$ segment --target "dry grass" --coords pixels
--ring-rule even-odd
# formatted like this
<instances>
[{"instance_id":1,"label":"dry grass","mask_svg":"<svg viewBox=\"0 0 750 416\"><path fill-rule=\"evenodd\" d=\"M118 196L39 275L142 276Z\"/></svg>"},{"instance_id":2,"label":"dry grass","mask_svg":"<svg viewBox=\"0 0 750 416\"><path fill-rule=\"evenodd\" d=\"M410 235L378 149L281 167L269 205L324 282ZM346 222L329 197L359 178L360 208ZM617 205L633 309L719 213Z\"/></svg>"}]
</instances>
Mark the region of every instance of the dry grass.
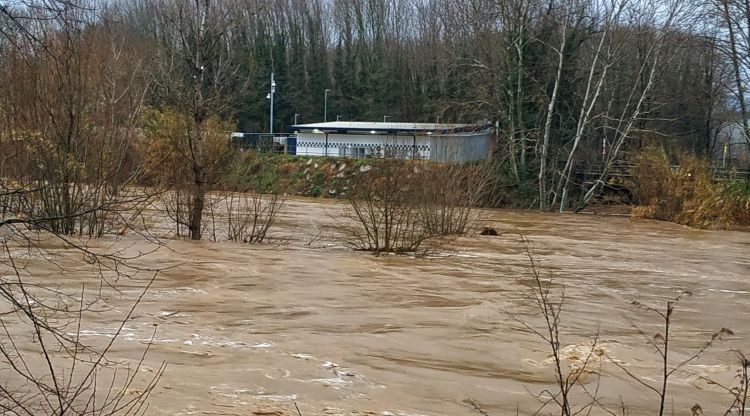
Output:
<instances>
[{"instance_id":1,"label":"dry grass","mask_svg":"<svg viewBox=\"0 0 750 416\"><path fill-rule=\"evenodd\" d=\"M750 188L745 180L714 180L707 161L692 155L678 155L675 168L661 149L651 147L644 150L637 158L633 173L633 182L631 186L637 205L632 212L634 218L647 218L674 222L698 228L724 228L730 226L750 226Z\"/></svg>"}]
</instances>

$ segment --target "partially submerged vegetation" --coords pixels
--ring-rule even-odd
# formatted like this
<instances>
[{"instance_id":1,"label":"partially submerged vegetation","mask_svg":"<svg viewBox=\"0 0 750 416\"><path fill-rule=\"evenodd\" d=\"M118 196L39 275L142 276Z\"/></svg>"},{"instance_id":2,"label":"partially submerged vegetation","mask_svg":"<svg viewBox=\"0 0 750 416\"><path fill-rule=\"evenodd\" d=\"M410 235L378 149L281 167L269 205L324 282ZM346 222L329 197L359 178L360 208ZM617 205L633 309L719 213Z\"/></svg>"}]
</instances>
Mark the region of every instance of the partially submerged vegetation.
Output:
<instances>
[{"instance_id":1,"label":"partially submerged vegetation","mask_svg":"<svg viewBox=\"0 0 750 416\"><path fill-rule=\"evenodd\" d=\"M681 154L676 157L673 164L663 149L648 147L639 154L633 169L633 177L630 185L637 205L633 210L633 217L670 221L699 228L721 228L750 225L750 178L737 179L731 176L717 179L713 173L707 160L688 154Z\"/></svg>"},{"instance_id":2,"label":"partially submerged vegetation","mask_svg":"<svg viewBox=\"0 0 750 416\"><path fill-rule=\"evenodd\" d=\"M555 8L524 1L502 3L509 8L465 16L446 1L443 13L458 18L454 40L440 40L417 74L392 73L394 80L422 79L410 94L384 82L380 45L374 46L363 33L380 33L389 26L375 7L366 10L362 2L340 2L342 27L351 31L352 16L360 17L360 35L346 34L338 45L326 44L320 10L306 9L319 32L310 36L314 58L335 56L339 66L311 65L289 71L299 84L297 100L309 109L321 107L310 98L336 85L342 91L375 91L368 82L380 83L379 93L401 102L399 118L432 120L439 112L448 121L467 117L497 121L498 144L490 166L368 159L310 159L243 152L232 147L227 132L235 129L237 119L263 130L265 117L265 74L292 60L285 52L286 32L273 32L290 21L264 26L259 19L271 16L236 2L136 2L132 5L83 1L29 0L0 5L0 218L3 316L18 317L34 349L27 351L13 344L18 335L4 330L8 343L0 343L0 363L12 373L12 390L2 390L1 407L15 414L131 414L141 412L164 367L160 367L130 399L128 389L138 383L139 366L119 380L106 357L113 343L97 350L66 330L81 325L81 313L102 298L25 285L31 273L15 262L7 237L19 236L30 252L38 250L36 235L49 235L81 253L105 284L141 273L119 252L95 249L89 240L133 232L158 247L162 237L258 243L267 242L288 194L345 197L349 204L339 226L349 247L375 253L424 254L476 229L478 207L492 200L553 210L583 209L600 195L612 170L641 131L677 134L696 129L685 125L676 129L652 121L707 113L696 141L710 158L715 108L730 95L726 79L713 79L724 64L744 65L735 50L718 64L713 57L737 44L733 39L706 39L675 24L696 18L682 2L646 2L599 4L554 2ZM747 180L714 181L707 161L693 156L682 157L676 170L662 153L652 150L639 158L632 189L640 205L635 215L703 227L750 225L750 199ZM667 111L664 101L680 102L659 81L672 62L683 61L670 75L690 66L695 54L706 65L685 79L708 87L703 100L690 111ZM547 342L555 353L561 305L549 304L548 291L536 275L537 302L547 321ZM150 209L169 219L171 232L154 237L143 214ZM601 164L595 181L575 182L578 163ZM564 374L557 364L561 395L577 383L576 373ZM338 96L338 106L372 117L359 104ZM294 112L292 95L281 98L287 123ZM47 364L40 373L26 368L26 356ZM251 103L244 102L252 80L262 96ZM722 2L727 27L735 27L730 2ZM463 57L437 68L447 50ZM736 395L744 414L747 386ZM432 42L435 29L428 28L420 42ZM748 136L747 110L742 102L744 136ZM415 104L440 95L415 113ZM426 23L440 20L429 7ZM119 317L122 330L133 310ZM665 333L661 358L668 360ZM742 98L743 84L738 75L736 89ZM298 53L306 41L295 38ZM506 33L485 30L513 27ZM663 317L669 325L670 303ZM305 83L316 80L316 92ZM563 415L572 409L563 401ZM661 389L661 414L666 393ZM395 107L378 108L378 115ZM628 90L629 100L618 100Z\"/></svg>"},{"instance_id":3,"label":"partially submerged vegetation","mask_svg":"<svg viewBox=\"0 0 750 416\"><path fill-rule=\"evenodd\" d=\"M386 253L414 253L423 254L454 237L475 231L479 217L477 206L482 200L487 190L488 180L486 167L479 165L444 164L412 162L384 161L374 167L359 173L353 178L350 191L347 197L350 206L344 213L340 228L347 237L347 244L355 249L369 251L379 254Z\"/></svg>"},{"instance_id":4,"label":"partially submerged vegetation","mask_svg":"<svg viewBox=\"0 0 750 416\"><path fill-rule=\"evenodd\" d=\"M539 262L530 249L530 242L521 235L524 252L527 259L531 279L530 290L537 316L541 318L541 324L536 326L518 318L512 312L513 318L544 342L550 355L554 374L555 386L535 394L540 404L534 414L558 414L562 416L589 414L595 409L611 415L630 415L628 404L622 398L615 406L602 402L600 395L603 362L610 363L630 381L649 395L640 400L639 406L649 402L644 398L651 396L655 415L674 414L674 398L670 396L670 381L676 373L683 371L722 340L735 335L734 330L724 327L718 328L690 350L675 351L673 336L678 306L683 299L693 295L688 291L680 291L661 306L646 304L638 300L632 300L631 304L635 310L645 313L649 319L656 319L656 333L646 333L638 323L632 324L644 338L644 342L654 348L660 372L646 377L634 373L632 369L607 354L600 346L599 327L590 338L577 364L567 367L564 361L562 338L565 334L564 314L566 301L565 286L545 276ZM707 383L719 386L728 396L728 404L721 414L743 416L748 413L747 400L750 395L750 362L741 351L735 351L738 361L736 368L736 385L724 386L712 379L704 378ZM687 403L693 415L703 415L703 409L698 402ZM476 401L470 399L466 402L481 414L488 415ZM586 378L593 373L595 381Z\"/></svg>"}]
</instances>

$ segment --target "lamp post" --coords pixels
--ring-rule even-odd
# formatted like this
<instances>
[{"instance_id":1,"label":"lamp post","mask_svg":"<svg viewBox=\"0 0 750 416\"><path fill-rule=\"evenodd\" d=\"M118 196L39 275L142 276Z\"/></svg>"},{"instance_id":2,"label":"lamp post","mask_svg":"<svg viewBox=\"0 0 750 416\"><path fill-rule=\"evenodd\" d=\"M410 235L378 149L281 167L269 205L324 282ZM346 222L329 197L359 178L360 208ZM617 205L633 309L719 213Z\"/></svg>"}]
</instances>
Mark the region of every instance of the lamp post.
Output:
<instances>
[{"instance_id":1,"label":"lamp post","mask_svg":"<svg viewBox=\"0 0 750 416\"><path fill-rule=\"evenodd\" d=\"M388 117L390 116L384 115L383 118L383 122L386 122Z\"/></svg>"},{"instance_id":2,"label":"lamp post","mask_svg":"<svg viewBox=\"0 0 750 416\"><path fill-rule=\"evenodd\" d=\"M300 114L299 113L295 113L294 116L294 124L297 125L298 116L300 116Z\"/></svg>"},{"instance_id":3,"label":"lamp post","mask_svg":"<svg viewBox=\"0 0 750 416\"><path fill-rule=\"evenodd\" d=\"M270 100L270 115L269 130L269 134L273 135L273 123L274 119L273 115L274 109L274 96L276 84L274 78L274 74L272 71L271 76L271 85L269 94L267 96Z\"/></svg>"},{"instance_id":4,"label":"lamp post","mask_svg":"<svg viewBox=\"0 0 750 416\"><path fill-rule=\"evenodd\" d=\"M341 115L337 115L336 118L337 123L339 120L340 122Z\"/></svg>"},{"instance_id":5,"label":"lamp post","mask_svg":"<svg viewBox=\"0 0 750 416\"><path fill-rule=\"evenodd\" d=\"M325 89L324 94L324 122L327 122L327 101L328 93L332 90L328 89Z\"/></svg>"}]
</instances>

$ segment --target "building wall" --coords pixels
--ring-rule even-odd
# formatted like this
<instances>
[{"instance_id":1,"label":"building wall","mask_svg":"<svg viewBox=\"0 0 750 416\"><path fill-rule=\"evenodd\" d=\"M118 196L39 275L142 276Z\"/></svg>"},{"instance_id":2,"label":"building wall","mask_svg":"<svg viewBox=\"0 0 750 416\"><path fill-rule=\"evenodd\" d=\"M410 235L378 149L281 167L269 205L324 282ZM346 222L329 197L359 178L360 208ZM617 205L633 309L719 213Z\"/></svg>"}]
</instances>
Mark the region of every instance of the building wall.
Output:
<instances>
[{"instance_id":1,"label":"building wall","mask_svg":"<svg viewBox=\"0 0 750 416\"><path fill-rule=\"evenodd\" d=\"M488 159L491 148L491 137L490 133L465 133L463 134L436 136L430 136L431 160L444 161L474 161Z\"/></svg>"},{"instance_id":2,"label":"building wall","mask_svg":"<svg viewBox=\"0 0 750 416\"><path fill-rule=\"evenodd\" d=\"M297 134L297 154L311 156L354 157L398 158L411 159L423 159L445 161L464 161L481 160L488 157L490 148L490 133L463 134L436 136L421 134L414 136L401 134L397 135L365 134L329 134L326 149L326 135L322 133L301 132Z\"/></svg>"}]
</instances>

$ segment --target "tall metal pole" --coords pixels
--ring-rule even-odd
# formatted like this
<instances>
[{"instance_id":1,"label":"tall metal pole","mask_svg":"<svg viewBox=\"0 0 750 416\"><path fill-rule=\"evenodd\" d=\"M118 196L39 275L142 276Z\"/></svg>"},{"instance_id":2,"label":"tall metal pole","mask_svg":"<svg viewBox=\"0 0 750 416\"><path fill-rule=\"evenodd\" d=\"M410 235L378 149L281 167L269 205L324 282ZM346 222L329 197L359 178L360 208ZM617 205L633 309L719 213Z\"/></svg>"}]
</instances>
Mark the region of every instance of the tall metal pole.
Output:
<instances>
[{"instance_id":1,"label":"tall metal pole","mask_svg":"<svg viewBox=\"0 0 750 416\"><path fill-rule=\"evenodd\" d=\"M272 71L271 76L270 101L270 115L269 132L272 136L273 132L273 123L274 119L273 115L274 111L274 98L275 88L276 84L274 78L274 74Z\"/></svg>"},{"instance_id":2,"label":"tall metal pole","mask_svg":"<svg viewBox=\"0 0 750 416\"><path fill-rule=\"evenodd\" d=\"M300 115L299 113L295 113L294 116L294 124L297 125L298 116Z\"/></svg>"},{"instance_id":3,"label":"tall metal pole","mask_svg":"<svg viewBox=\"0 0 750 416\"><path fill-rule=\"evenodd\" d=\"M327 122L327 100L328 94L331 90L330 89L326 89L324 92L324 122Z\"/></svg>"}]
</instances>

